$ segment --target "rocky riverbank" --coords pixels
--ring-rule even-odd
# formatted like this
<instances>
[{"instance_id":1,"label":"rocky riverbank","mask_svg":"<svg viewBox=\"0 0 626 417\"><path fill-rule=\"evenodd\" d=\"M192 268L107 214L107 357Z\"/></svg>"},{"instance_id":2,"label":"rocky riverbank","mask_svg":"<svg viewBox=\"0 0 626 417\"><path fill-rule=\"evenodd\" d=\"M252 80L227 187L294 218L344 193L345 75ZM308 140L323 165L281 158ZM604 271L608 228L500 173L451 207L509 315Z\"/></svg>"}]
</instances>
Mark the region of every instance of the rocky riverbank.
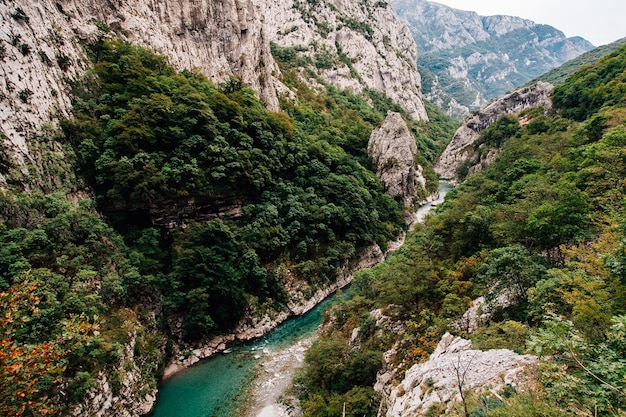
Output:
<instances>
[{"instance_id":1,"label":"rocky riverbank","mask_svg":"<svg viewBox=\"0 0 626 417\"><path fill-rule=\"evenodd\" d=\"M289 417L298 415L299 411L296 398L286 398L286 391L291 385L297 369L303 365L306 352L316 338L313 336L299 341L285 349L268 353L260 365L259 371L250 402L249 410L246 414L247 417Z\"/></svg>"},{"instance_id":2,"label":"rocky riverbank","mask_svg":"<svg viewBox=\"0 0 626 417\"><path fill-rule=\"evenodd\" d=\"M217 336L203 341L194 346L179 346L175 347L176 352L164 370L163 379L169 378L177 372L215 354L225 350L235 341L243 342L259 338L273 330L290 317L301 316L312 309L327 297L351 283L355 273L361 269L371 267L384 260L387 254L400 246L404 240L404 234L396 241L390 242L389 249L384 253L378 245L369 246L353 265L342 268L336 281L330 285L319 289L311 297L306 297L302 288L294 287L287 287L290 300L285 310L272 316L266 315L259 318L248 317L243 319L240 325L230 334Z\"/></svg>"}]
</instances>

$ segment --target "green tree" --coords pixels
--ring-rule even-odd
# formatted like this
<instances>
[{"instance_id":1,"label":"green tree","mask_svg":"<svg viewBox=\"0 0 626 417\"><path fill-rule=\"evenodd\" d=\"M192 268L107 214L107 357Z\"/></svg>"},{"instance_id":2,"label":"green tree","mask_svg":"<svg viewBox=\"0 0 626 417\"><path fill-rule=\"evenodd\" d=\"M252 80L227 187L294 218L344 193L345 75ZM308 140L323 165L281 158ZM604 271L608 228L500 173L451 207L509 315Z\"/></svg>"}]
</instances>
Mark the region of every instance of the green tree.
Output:
<instances>
[{"instance_id":1,"label":"green tree","mask_svg":"<svg viewBox=\"0 0 626 417\"><path fill-rule=\"evenodd\" d=\"M535 257L531 256L527 249L520 245L511 245L490 251L489 256L483 266L479 268L477 275L477 280L485 284L489 291L490 297L496 297L501 294L506 294L513 303L518 303L524 301L527 297L527 291L536 284L545 272L545 268Z\"/></svg>"},{"instance_id":2,"label":"green tree","mask_svg":"<svg viewBox=\"0 0 626 417\"><path fill-rule=\"evenodd\" d=\"M530 213L527 222L526 230L532 242L536 243L540 249L552 249L561 244L567 244L590 235L589 205L587 196L570 183L561 183L558 187L557 198L553 201L548 201L542 204Z\"/></svg>"},{"instance_id":3,"label":"green tree","mask_svg":"<svg viewBox=\"0 0 626 417\"><path fill-rule=\"evenodd\" d=\"M573 323L558 316L549 316L545 321L543 326L529 341L529 350L541 356L552 355L555 360L545 362L542 371L542 381L550 396L568 408L592 415L599 413L607 414L626 409L626 392L623 387L626 379L626 316L616 316L612 318L612 323L605 340L599 343L591 343L578 332Z\"/></svg>"}]
</instances>

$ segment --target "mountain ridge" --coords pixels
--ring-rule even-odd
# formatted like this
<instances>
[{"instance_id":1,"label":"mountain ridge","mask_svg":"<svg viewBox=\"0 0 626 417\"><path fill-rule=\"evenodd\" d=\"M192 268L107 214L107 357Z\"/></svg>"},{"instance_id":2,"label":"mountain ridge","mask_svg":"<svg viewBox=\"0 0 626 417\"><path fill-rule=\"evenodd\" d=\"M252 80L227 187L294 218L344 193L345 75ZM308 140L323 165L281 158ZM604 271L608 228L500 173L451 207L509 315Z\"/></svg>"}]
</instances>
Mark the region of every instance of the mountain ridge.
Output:
<instances>
[{"instance_id":1,"label":"mountain ridge","mask_svg":"<svg viewBox=\"0 0 626 417\"><path fill-rule=\"evenodd\" d=\"M438 3L421 0L394 0L393 5L400 18L408 25L420 51L418 63L422 77L424 96L444 110L447 114L461 120L470 113L494 99L592 48L592 44L580 37L567 37L559 30L548 25L539 24L527 19L506 15L481 16L474 12L458 10Z\"/></svg>"}]
</instances>

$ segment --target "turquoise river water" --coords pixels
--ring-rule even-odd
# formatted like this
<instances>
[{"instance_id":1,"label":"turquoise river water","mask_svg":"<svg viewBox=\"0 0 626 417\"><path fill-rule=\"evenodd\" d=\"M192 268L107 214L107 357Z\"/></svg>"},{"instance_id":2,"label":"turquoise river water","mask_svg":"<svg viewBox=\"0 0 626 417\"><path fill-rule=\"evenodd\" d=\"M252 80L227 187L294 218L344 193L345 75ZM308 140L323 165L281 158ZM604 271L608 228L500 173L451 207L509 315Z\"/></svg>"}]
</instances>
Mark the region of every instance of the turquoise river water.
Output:
<instances>
[{"instance_id":1,"label":"turquoise river water","mask_svg":"<svg viewBox=\"0 0 626 417\"><path fill-rule=\"evenodd\" d=\"M266 353L289 346L301 339L311 336L316 332L322 320L322 313L337 297L332 295L305 315L289 319L263 338L235 347L227 354L218 354L180 372L163 382L159 389L159 395L156 406L150 417L233 417L241 415L247 394L246 389L252 387L258 366Z\"/></svg>"},{"instance_id":2,"label":"turquoise river water","mask_svg":"<svg viewBox=\"0 0 626 417\"><path fill-rule=\"evenodd\" d=\"M242 415L250 389L255 386L253 382L259 370L259 366L265 354L290 346L299 340L312 336L317 330L322 320L322 312L335 302L337 295L332 295L305 315L289 319L263 338L232 348L229 353L215 355L174 375L161 384L156 405L150 417L236 417ZM433 203L420 207L416 215L417 221L422 221L425 215L444 199L451 186L441 182L439 199Z\"/></svg>"}]
</instances>

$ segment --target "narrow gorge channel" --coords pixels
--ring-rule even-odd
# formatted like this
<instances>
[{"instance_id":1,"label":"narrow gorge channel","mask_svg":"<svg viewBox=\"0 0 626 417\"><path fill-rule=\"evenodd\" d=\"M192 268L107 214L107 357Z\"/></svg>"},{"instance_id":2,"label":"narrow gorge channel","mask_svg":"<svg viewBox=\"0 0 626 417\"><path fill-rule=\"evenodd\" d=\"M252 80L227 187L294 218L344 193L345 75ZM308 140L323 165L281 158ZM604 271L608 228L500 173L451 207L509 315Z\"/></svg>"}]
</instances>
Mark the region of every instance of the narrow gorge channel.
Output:
<instances>
[{"instance_id":1,"label":"narrow gorge channel","mask_svg":"<svg viewBox=\"0 0 626 417\"><path fill-rule=\"evenodd\" d=\"M294 372L303 362L305 352L314 337L322 320L322 312L336 301L338 295L334 294L303 316L291 318L267 335L259 339L228 350L229 353L220 353L176 374L162 383L159 389L159 396L151 417L231 417L235 416L258 417L279 417L286 414L275 404L282 393L289 385ZM451 186L441 181L439 188L439 196L437 200L420 207L416 213L416 221L421 222L430 211L443 201Z\"/></svg>"}]
</instances>

